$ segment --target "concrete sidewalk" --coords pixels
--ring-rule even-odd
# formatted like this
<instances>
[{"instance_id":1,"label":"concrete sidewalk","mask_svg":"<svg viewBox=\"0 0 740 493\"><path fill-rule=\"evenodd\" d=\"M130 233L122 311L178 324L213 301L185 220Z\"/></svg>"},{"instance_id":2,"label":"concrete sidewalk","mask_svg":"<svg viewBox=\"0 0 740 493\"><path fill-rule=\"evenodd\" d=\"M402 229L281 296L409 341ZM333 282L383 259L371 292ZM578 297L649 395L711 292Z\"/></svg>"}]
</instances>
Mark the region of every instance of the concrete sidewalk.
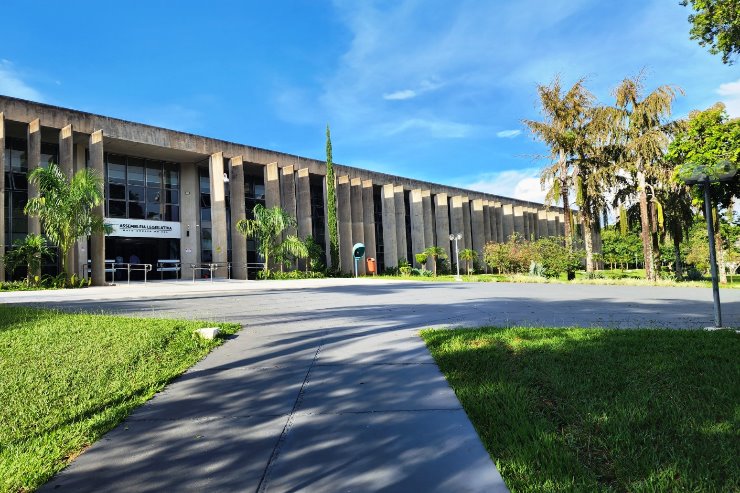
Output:
<instances>
[{"instance_id":1,"label":"concrete sidewalk","mask_svg":"<svg viewBox=\"0 0 740 493\"><path fill-rule=\"evenodd\" d=\"M242 304L245 329L148 402L45 486L42 491L391 491L492 492L508 491L459 403L416 332L419 327L387 316L368 322L332 314L325 302L326 318L318 311L308 311L303 318L280 322L281 316L294 316L296 306L285 306L282 314L278 300L260 300L264 320L251 316L253 303ZM194 302L176 299L197 293L186 286L147 286L150 292L168 289L177 304ZM224 283L219 296L227 300L234 283ZM85 294L108 300L110 292Z\"/></svg>"}]
</instances>

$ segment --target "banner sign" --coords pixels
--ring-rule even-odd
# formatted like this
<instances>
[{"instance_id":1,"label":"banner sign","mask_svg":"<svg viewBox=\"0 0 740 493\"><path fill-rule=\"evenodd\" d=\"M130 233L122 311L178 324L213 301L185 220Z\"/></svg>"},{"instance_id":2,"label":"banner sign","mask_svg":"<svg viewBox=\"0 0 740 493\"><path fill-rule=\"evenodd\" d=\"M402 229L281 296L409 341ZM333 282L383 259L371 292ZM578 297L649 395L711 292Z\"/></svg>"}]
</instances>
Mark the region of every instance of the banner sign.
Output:
<instances>
[{"instance_id":1,"label":"banner sign","mask_svg":"<svg viewBox=\"0 0 740 493\"><path fill-rule=\"evenodd\" d=\"M105 223L113 227L113 232L108 236L121 237L127 237L150 238L177 239L181 238L180 226L180 222L161 221L134 219L105 218Z\"/></svg>"}]
</instances>

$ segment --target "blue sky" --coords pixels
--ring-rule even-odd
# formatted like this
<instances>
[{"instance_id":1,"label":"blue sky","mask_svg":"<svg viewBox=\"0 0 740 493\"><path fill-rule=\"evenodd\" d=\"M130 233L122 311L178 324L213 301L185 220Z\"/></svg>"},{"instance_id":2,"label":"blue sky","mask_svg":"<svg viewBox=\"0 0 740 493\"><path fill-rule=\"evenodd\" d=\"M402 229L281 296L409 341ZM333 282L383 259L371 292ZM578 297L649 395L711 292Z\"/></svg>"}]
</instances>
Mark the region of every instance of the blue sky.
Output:
<instances>
[{"instance_id":1,"label":"blue sky","mask_svg":"<svg viewBox=\"0 0 740 493\"><path fill-rule=\"evenodd\" d=\"M520 121L538 118L536 87L559 74L567 85L585 75L588 87L604 102L611 102L611 90L622 79L646 69L648 88L668 83L680 86L686 94L676 102L676 117L723 100L733 115L740 116L740 64L730 67L688 38L688 10L675 0L517 0L448 1L444 0L325 1L317 0L206 2L166 1L99 2L3 1L3 43L0 47L0 93L311 157L323 160L325 124L331 123L335 162L532 200L542 199L537 176L547 150L530 136Z\"/></svg>"}]
</instances>

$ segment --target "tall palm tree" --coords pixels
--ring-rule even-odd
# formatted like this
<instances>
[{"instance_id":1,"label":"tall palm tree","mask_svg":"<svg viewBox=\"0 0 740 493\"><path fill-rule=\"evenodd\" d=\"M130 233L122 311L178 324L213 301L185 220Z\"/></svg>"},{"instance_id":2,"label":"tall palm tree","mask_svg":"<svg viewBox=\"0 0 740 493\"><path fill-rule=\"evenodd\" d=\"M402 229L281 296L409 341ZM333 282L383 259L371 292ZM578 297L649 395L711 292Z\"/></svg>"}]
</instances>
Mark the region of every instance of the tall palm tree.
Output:
<instances>
[{"instance_id":1,"label":"tall palm tree","mask_svg":"<svg viewBox=\"0 0 740 493\"><path fill-rule=\"evenodd\" d=\"M68 279L72 276L75 267L70 263L69 252L78 239L97 233L110 233L111 227L104 224L104 218L93 213L93 209L103 200L103 179L90 169L79 170L70 180L57 164L52 163L45 167L38 167L29 174L29 182L38 188L39 196L29 199L24 209L26 214L39 218L45 235L51 243L59 247L62 269Z\"/></svg>"},{"instance_id":2,"label":"tall palm tree","mask_svg":"<svg viewBox=\"0 0 740 493\"><path fill-rule=\"evenodd\" d=\"M296 219L288 214L285 210L277 206L271 208L267 208L261 204L256 204L253 210L254 219L241 219L236 225L237 231L246 237L255 239L259 242L258 249L264 261L263 270L267 276L270 271L270 263L274 258L283 260L290 256L304 258L308 257L308 250L305 243L294 235L287 235L283 240L282 233L289 228L295 228L297 224Z\"/></svg>"},{"instance_id":3,"label":"tall palm tree","mask_svg":"<svg viewBox=\"0 0 740 493\"><path fill-rule=\"evenodd\" d=\"M585 88L585 79L580 79L568 90L564 93L558 76L549 86L541 85L537 87L544 121L523 120L534 135L549 147L552 164L541 171L541 181L544 186L549 186L545 202L554 203L561 200L564 211L564 223L566 242L570 249L572 241L572 217L570 207L570 193L572 188L571 173L571 159L575 153L582 127L587 119L587 112L594 100L594 96Z\"/></svg>"},{"instance_id":4,"label":"tall palm tree","mask_svg":"<svg viewBox=\"0 0 740 493\"><path fill-rule=\"evenodd\" d=\"M478 257L478 251L471 249L464 249L459 251L459 258L465 262L466 268L466 273L470 274L472 270L473 263Z\"/></svg>"},{"instance_id":5,"label":"tall palm tree","mask_svg":"<svg viewBox=\"0 0 740 493\"><path fill-rule=\"evenodd\" d=\"M436 246L431 246L427 248L422 252L432 259L432 264L433 274L436 278L437 274L437 259L442 259L447 258L446 252L442 247Z\"/></svg>"},{"instance_id":6,"label":"tall palm tree","mask_svg":"<svg viewBox=\"0 0 740 493\"><path fill-rule=\"evenodd\" d=\"M640 74L632 78L625 78L615 91L616 108L621 114L622 151L620 167L629 173L633 180L640 208L641 235L645 262L646 278L653 281L657 279L655 252L652 233L656 222L651 222L656 200L655 185L659 175L659 164L663 161L674 125L669 119L674 101L682 89L669 85L662 85L644 97L644 76ZM648 204L648 188L652 188L652 198L650 208Z\"/></svg>"}]
</instances>

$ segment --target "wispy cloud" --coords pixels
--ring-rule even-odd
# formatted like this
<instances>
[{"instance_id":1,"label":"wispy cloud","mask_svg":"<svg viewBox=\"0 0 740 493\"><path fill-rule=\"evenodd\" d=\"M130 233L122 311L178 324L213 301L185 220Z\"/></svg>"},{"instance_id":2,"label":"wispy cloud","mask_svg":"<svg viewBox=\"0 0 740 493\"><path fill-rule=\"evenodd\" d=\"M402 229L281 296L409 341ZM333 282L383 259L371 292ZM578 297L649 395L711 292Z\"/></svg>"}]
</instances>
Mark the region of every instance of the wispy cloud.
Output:
<instances>
[{"instance_id":1,"label":"wispy cloud","mask_svg":"<svg viewBox=\"0 0 740 493\"><path fill-rule=\"evenodd\" d=\"M513 138L521 134L521 130L517 129L510 129L512 130L507 130L496 132L496 136L500 138Z\"/></svg>"},{"instance_id":2,"label":"wispy cloud","mask_svg":"<svg viewBox=\"0 0 740 493\"><path fill-rule=\"evenodd\" d=\"M391 93L387 93L383 94L383 99L388 100L404 100L411 99L417 96L416 91L409 89L397 91Z\"/></svg>"},{"instance_id":3,"label":"wispy cloud","mask_svg":"<svg viewBox=\"0 0 740 493\"><path fill-rule=\"evenodd\" d=\"M23 75L14 65L11 61L4 59L0 59L0 93L8 96L37 101L41 101L44 99L39 91L35 89L23 80Z\"/></svg>"},{"instance_id":4,"label":"wispy cloud","mask_svg":"<svg viewBox=\"0 0 740 493\"><path fill-rule=\"evenodd\" d=\"M498 172L481 174L471 178L458 180L457 186L477 191L524 200L543 203L546 193L542 189L539 177L539 170L536 168L526 168L524 169L511 169Z\"/></svg>"},{"instance_id":5,"label":"wispy cloud","mask_svg":"<svg viewBox=\"0 0 740 493\"><path fill-rule=\"evenodd\" d=\"M473 133L476 128L472 125L450 121L419 118L409 118L398 123L383 125L382 128L384 134L390 136L404 133L410 131L422 131L430 136L434 138L453 139L465 138Z\"/></svg>"},{"instance_id":6,"label":"wispy cloud","mask_svg":"<svg viewBox=\"0 0 740 493\"><path fill-rule=\"evenodd\" d=\"M736 81L721 84L716 91L717 94L723 97L722 101L725 105L728 113L732 118L740 117L740 78Z\"/></svg>"}]
</instances>

